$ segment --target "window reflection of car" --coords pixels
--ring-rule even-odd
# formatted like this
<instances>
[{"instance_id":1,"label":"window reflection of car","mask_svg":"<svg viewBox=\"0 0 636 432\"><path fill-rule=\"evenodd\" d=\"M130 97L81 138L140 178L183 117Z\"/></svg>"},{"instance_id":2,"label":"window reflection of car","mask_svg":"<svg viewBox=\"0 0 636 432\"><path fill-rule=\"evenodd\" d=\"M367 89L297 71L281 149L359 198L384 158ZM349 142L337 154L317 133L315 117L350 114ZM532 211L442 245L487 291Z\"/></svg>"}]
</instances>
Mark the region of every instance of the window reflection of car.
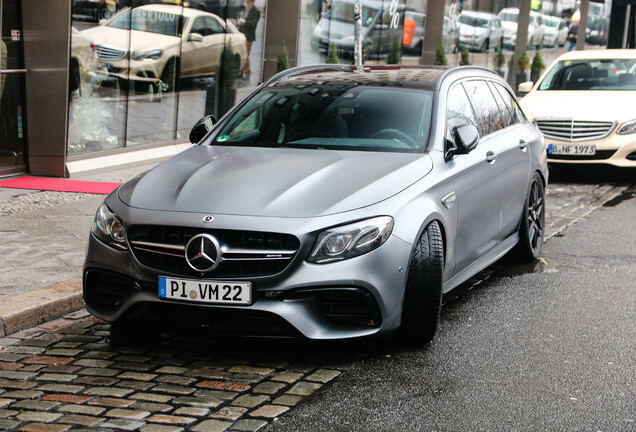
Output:
<instances>
[{"instance_id":1,"label":"window reflection of car","mask_svg":"<svg viewBox=\"0 0 636 432\"><path fill-rule=\"evenodd\" d=\"M73 0L72 5L72 18L78 20L97 22L101 20L110 18L119 8L119 0Z\"/></svg>"},{"instance_id":2,"label":"window reflection of car","mask_svg":"<svg viewBox=\"0 0 636 432\"><path fill-rule=\"evenodd\" d=\"M96 53L96 45L87 35L80 33L75 27L71 27L71 51L69 75L69 91L72 92L77 90L87 83L93 83L98 84L106 78L107 73L105 69L99 62Z\"/></svg>"},{"instance_id":3,"label":"window reflection of car","mask_svg":"<svg viewBox=\"0 0 636 432\"><path fill-rule=\"evenodd\" d=\"M247 9L246 0L184 0L184 6L185 6L209 12L223 18L231 18L235 19L243 15Z\"/></svg>"},{"instance_id":4,"label":"window reflection of car","mask_svg":"<svg viewBox=\"0 0 636 432\"><path fill-rule=\"evenodd\" d=\"M466 47L470 50L481 52L487 52L489 49L501 47L503 42L504 31L500 19L496 16L490 13L482 12L468 11L464 10L457 16L457 22L459 25L459 42L461 47Z\"/></svg>"},{"instance_id":5,"label":"window reflection of car","mask_svg":"<svg viewBox=\"0 0 636 432\"><path fill-rule=\"evenodd\" d=\"M426 14L412 11L405 11L405 33L406 31L406 20L411 19L415 24L414 32L409 44L405 44L405 37L403 40L402 51L406 54L421 55L423 44L425 28ZM446 53L456 53L459 49L459 28L455 20L444 15L444 20L442 32L442 43Z\"/></svg>"},{"instance_id":6,"label":"window reflection of car","mask_svg":"<svg viewBox=\"0 0 636 432\"><path fill-rule=\"evenodd\" d=\"M106 198L95 217L84 268L84 296L88 310L100 318L140 331L144 322L159 320L162 325L199 324L222 335L295 337L319 340L401 336L408 343L425 344L435 336L442 296L510 251L521 261L534 261L539 256L544 238L546 158L542 135L523 115L509 86L494 72L474 67L437 68L373 65L360 72L355 66L321 65L287 70L270 80L239 104L215 125L212 117L201 118L189 135L195 146L125 184Z\"/></svg>"},{"instance_id":7,"label":"window reflection of car","mask_svg":"<svg viewBox=\"0 0 636 432\"><path fill-rule=\"evenodd\" d=\"M543 41L543 45L549 47L564 46L566 41L568 30L566 22L561 18L549 16L544 16L545 32Z\"/></svg>"},{"instance_id":8,"label":"window reflection of car","mask_svg":"<svg viewBox=\"0 0 636 432\"><path fill-rule=\"evenodd\" d=\"M366 0L362 2L361 25L361 33L363 57L369 59L386 54L393 43L401 44L403 33L403 26L405 5L398 5L397 10L399 17L399 23L392 22L395 16L391 14L389 2L384 2L380 0ZM354 0L333 0L331 7L322 17L314 28L311 40L311 46L313 50L317 50L327 53L329 45L333 44L340 56L352 58L354 49Z\"/></svg>"},{"instance_id":9,"label":"window reflection of car","mask_svg":"<svg viewBox=\"0 0 636 432\"><path fill-rule=\"evenodd\" d=\"M501 20L504 30L504 46L512 49L516 45L519 8L503 8L499 13L498 16ZM530 11L529 21L527 35L527 48L542 46L545 30L545 25L541 16L538 12Z\"/></svg>"},{"instance_id":10,"label":"window reflection of car","mask_svg":"<svg viewBox=\"0 0 636 432\"><path fill-rule=\"evenodd\" d=\"M636 84L636 50L592 50L572 51L562 55L553 62L535 85L529 82L519 85L519 93L529 92L520 102L526 112L544 134L548 150L548 161L552 163L601 163L624 167L636 167Z\"/></svg>"},{"instance_id":11,"label":"window reflection of car","mask_svg":"<svg viewBox=\"0 0 636 432\"><path fill-rule=\"evenodd\" d=\"M205 12L179 6L151 4L121 11L104 25L85 30L81 33L91 36L96 44L98 57L107 67L111 76L121 79L152 84L156 84L160 81L169 89L173 88L178 77L191 77L214 76L225 44L231 45L236 69L242 67L246 59L245 37L232 23L221 20L218 16Z\"/></svg>"}]
</instances>

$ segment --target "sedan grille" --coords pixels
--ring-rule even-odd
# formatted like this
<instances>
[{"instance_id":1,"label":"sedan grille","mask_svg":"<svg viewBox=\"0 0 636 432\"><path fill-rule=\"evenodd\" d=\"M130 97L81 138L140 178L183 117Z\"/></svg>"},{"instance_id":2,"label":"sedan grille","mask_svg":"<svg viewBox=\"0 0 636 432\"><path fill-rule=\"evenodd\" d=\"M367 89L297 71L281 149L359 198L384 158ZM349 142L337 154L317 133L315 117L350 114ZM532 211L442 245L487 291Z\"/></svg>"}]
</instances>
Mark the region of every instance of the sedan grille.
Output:
<instances>
[{"instance_id":1,"label":"sedan grille","mask_svg":"<svg viewBox=\"0 0 636 432\"><path fill-rule=\"evenodd\" d=\"M123 49L106 45L96 44L96 51L97 55L100 60L112 61L119 60L125 57L128 51Z\"/></svg>"},{"instance_id":2,"label":"sedan grille","mask_svg":"<svg viewBox=\"0 0 636 432\"><path fill-rule=\"evenodd\" d=\"M568 119L537 119L536 124L545 137L557 139L565 141L580 141L604 138L611 132L615 125L615 122L594 121L587 121Z\"/></svg>"},{"instance_id":3,"label":"sedan grille","mask_svg":"<svg viewBox=\"0 0 636 432\"><path fill-rule=\"evenodd\" d=\"M128 230L128 237L133 253L139 262L164 274L200 277L201 273L191 268L185 258L185 248L189 240L197 234L207 233L215 237L221 248L222 259L218 266L205 276L234 277L248 277L272 275L283 271L290 263L298 250L300 243L294 235L275 233L232 230L203 229L199 228L169 226L135 225Z\"/></svg>"}]
</instances>

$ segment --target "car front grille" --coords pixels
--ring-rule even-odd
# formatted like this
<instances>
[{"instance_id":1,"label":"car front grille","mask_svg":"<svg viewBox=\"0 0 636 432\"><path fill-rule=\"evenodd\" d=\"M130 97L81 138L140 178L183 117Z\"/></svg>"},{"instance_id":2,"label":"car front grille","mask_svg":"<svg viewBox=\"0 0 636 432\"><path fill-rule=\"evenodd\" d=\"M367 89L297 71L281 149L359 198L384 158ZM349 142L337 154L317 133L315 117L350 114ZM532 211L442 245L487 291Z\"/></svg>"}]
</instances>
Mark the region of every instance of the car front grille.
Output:
<instances>
[{"instance_id":1,"label":"car front grille","mask_svg":"<svg viewBox=\"0 0 636 432\"><path fill-rule=\"evenodd\" d=\"M200 277L201 273L191 268L185 258L185 248L189 240L196 235L206 233L216 238L222 250L222 260L214 270L206 273L206 276L230 277L235 278L273 275L283 271L293 259L300 245L299 241L294 235L276 233L234 230L206 229L187 227L169 226L135 225L128 230L128 237L133 253L139 262L164 274Z\"/></svg>"},{"instance_id":2,"label":"car front grille","mask_svg":"<svg viewBox=\"0 0 636 432\"><path fill-rule=\"evenodd\" d=\"M125 57L127 53L127 50L122 50L122 49L106 45L96 44L96 51L97 55L100 60L108 61L112 61L119 60Z\"/></svg>"},{"instance_id":3,"label":"car front grille","mask_svg":"<svg viewBox=\"0 0 636 432\"><path fill-rule=\"evenodd\" d=\"M580 141L605 138L611 132L615 125L615 122L597 121L586 121L570 119L537 119L536 124L545 137L567 141Z\"/></svg>"}]
</instances>

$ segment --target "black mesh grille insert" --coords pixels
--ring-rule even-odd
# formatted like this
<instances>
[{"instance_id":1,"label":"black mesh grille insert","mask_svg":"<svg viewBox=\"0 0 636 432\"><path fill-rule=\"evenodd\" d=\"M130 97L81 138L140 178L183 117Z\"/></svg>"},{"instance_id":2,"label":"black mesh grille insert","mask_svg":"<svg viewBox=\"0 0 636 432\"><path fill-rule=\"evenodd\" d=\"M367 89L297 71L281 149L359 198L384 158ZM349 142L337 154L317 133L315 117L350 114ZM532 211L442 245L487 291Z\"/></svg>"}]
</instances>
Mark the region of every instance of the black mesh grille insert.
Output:
<instances>
[{"instance_id":1,"label":"black mesh grille insert","mask_svg":"<svg viewBox=\"0 0 636 432\"><path fill-rule=\"evenodd\" d=\"M342 289L340 290L328 290L317 293L316 300L320 308L322 314L330 321L336 324L351 326L367 326L376 327L381 324L380 315L375 302L371 295L361 290L355 289Z\"/></svg>"},{"instance_id":2,"label":"black mesh grille insert","mask_svg":"<svg viewBox=\"0 0 636 432\"><path fill-rule=\"evenodd\" d=\"M214 271L205 274L208 276L231 277L242 277L265 276L279 273L288 266L299 247L300 242L295 236L287 234L249 231L207 229L171 226L136 225L129 228L128 238L134 254L139 262L160 272L193 277L198 277L202 274L192 269L185 260L184 249L189 240L197 234L206 233L215 237L221 246L231 250L254 251L255 254L234 253L232 257L224 255L224 259ZM272 252L265 255L263 251Z\"/></svg>"},{"instance_id":3,"label":"black mesh grille insert","mask_svg":"<svg viewBox=\"0 0 636 432\"><path fill-rule=\"evenodd\" d=\"M141 289L135 283L133 279L115 273L91 270L88 270L85 276L84 295L85 303L99 311L114 311L127 295L135 291Z\"/></svg>"}]
</instances>

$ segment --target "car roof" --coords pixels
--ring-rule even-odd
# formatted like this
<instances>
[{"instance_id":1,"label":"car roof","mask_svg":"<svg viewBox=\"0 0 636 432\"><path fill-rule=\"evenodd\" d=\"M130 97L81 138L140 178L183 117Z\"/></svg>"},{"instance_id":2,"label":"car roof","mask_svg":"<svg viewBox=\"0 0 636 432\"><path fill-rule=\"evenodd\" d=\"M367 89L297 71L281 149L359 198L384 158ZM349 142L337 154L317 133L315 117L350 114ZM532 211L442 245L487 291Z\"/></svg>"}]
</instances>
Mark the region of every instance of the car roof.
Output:
<instances>
[{"instance_id":1,"label":"car roof","mask_svg":"<svg viewBox=\"0 0 636 432\"><path fill-rule=\"evenodd\" d=\"M149 4L145 5L139 6L134 9L144 9L173 14L182 15L186 17L190 17L204 15L213 15L213 14L200 10L192 8L183 7L179 5L161 4Z\"/></svg>"},{"instance_id":2,"label":"car roof","mask_svg":"<svg viewBox=\"0 0 636 432\"><path fill-rule=\"evenodd\" d=\"M600 59L613 59L617 58L632 59L636 59L636 50L632 49L605 49L589 50L577 50L568 52L563 54L557 58L557 61L568 60L577 60Z\"/></svg>"},{"instance_id":3,"label":"car roof","mask_svg":"<svg viewBox=\"0 0 636 432\"><path fill-rule=\"evenodd\" d=\"M365 66L364 72L358 71L354 65L316 65L295 68L282 72L270 80L266 85L291 87L340 82L344 85L359 85L414 89L421 90L434 91L444 76L455 71L460 71L466 73L473 73L477 76L496 77L495 73L485 68L461 66L420 66L416 65L410 66L397 65L375 66Z\"/></svg>"},{"instance_id":4,"label":"car roof","mask_svg":"<svg viewBox=\"0 0 636 432\"><path fill-rule=\"evenodd\" d=\"M490 18L495 17L495 15L491 13L487 12L475 11L471 11L465 10L460 13L461 14L479 17Z\"/></svg>"}]
</instances>

